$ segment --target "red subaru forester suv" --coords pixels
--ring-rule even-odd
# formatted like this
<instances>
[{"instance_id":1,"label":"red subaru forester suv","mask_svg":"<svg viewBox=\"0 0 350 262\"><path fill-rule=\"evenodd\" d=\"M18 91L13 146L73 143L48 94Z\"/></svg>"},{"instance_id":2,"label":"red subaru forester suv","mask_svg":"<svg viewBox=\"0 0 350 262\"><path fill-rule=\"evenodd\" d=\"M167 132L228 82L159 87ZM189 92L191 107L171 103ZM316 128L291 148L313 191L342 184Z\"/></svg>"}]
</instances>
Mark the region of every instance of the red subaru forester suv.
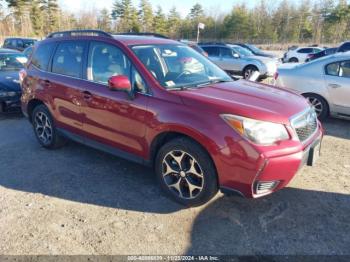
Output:
<instances>
[{"instance_id":1,"label":"red subaru forester suv","mask_svg":"<svg viewBox=\"0 0 350 262\"><path fill-rule=\"evenodd\" d=\"M176 41L149 36L127 35L113 35L97 30L55 32L37 44L25 70L20 73L22 92L22 110L33 125L36 137L43 147L50 149L61 147L68 138L133 161L154 167L156 175L162 188L175 200L187 206L201 205L211 199L220 188L224 193L233 192L248 198L255 198L266 195L285 187L303 165L313 165L319 154L323 131L314 110L303 97L286 90L244 80L234 81L221 69L193 49Z\"/></svg>"}]
</instances>

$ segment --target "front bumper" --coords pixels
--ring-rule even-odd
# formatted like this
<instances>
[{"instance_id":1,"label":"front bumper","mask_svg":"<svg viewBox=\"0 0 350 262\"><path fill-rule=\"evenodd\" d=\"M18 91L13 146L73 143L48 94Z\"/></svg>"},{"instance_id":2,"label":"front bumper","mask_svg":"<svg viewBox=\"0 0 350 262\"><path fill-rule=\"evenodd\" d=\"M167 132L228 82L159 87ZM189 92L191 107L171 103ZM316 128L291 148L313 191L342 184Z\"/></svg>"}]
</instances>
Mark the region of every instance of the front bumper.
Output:
<instances>
[{"instance_id":1,"label":"front bumper","mask_svg":"<svg viewBox=\"0 0 350 262\"><path fill-rule=\"evenodd\" d=\"M12 111L16 111L20 110L21 106L20 95L15 95L17 96L5 97L1 97L0 99L0 103L2 106L3 111L7 112Z\"/></svg>"},{"instance_id":2,"label":"front bumper","mask_svg":"<svg viewBox=\"0 0 350 262\"><path fill-rule=\"evenodd\" d=\"M284 188L307 162L310 149L319 141L321 141L323 136L323 130L320 125L318 130L309 141L307 145L303 145L297 141L290 141L277 152L273 152L259 153L254 147L244 140L239 141L239 143L231 143L231 145L221 150L214 160L218 170L220 187L222 192L226 193L230 192L242 195L247 198L258 198L272 193ZM271 184L273 187L265 192L258 191L258 187L270 186Z\"/></svg>"}]
</instances>

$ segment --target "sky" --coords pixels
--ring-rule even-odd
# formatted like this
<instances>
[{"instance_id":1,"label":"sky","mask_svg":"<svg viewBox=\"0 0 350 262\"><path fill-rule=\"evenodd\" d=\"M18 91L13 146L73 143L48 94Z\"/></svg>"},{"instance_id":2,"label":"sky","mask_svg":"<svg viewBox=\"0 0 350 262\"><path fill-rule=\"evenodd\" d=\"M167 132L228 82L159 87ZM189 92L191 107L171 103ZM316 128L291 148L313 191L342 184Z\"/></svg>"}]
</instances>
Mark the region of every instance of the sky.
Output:
<instances>
[{"instance_id":1,"label":"sky","mask_svg":"<svg viewBox=\"0 0 350 262\"><path fill-rule=\"evenodd\" d=\"M160 5L166 13L171 7L175 6L182 16L186 16L193 5L197 3L200 3L208 13L213 12L217 13L224 12L229 12L234 4L245 3L248 7L252 7L256 4L260 2L260 0L150 0L150 2L154 8L159 5ZM94 9L111 8L114 0L58 0L63 8L64 9L70 11L75 11L84 10L88 11ZM139 5L139 0L133 0L135 6Z\"/></svg>"}]
</instances>

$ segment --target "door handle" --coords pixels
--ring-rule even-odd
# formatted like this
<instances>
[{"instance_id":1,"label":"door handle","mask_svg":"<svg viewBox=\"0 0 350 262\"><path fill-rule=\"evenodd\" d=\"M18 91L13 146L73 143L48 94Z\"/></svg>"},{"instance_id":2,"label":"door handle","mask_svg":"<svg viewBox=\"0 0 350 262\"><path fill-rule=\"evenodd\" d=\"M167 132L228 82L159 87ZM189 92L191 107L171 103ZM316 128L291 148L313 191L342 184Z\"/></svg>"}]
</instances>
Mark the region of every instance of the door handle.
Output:
<instances>
[{"instance_id":1,"label":"door handle","mask_svg":"<svg viewBox=\"0 0 350 262\"><path fill-rule=\"evenodd\" d=\"M83 91L82 94L83 94L83 98L87 100L91 99L92 95L89 91Z\"/></svg>"},{"instance_id":2,"label":"door handle","mask_svg":"<svg viewBox=\"0 0 350 262\"><path fill-rule=\"evenodd\" d=\"M329 87L334 88L339 88L342 86L338 84L329 84Z\"/></svg>"}]
</instances>

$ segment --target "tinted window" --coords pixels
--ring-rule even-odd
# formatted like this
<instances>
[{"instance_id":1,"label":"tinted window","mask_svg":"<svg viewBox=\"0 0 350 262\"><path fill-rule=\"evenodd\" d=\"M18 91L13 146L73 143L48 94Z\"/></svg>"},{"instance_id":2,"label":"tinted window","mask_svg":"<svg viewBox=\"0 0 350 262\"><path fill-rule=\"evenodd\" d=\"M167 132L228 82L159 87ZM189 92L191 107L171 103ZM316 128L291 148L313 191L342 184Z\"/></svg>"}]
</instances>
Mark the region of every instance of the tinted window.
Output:
<instances>
[{"instance_id":1,"label":"tinted window","mask_svg":"<svg viewBox=\"0 0 350 262\"><path fill-rule=\"evenodd\" d=\"M342 61L340 65L339 76L343 77L350 78L350 61L344 61L343 63Z\"/></svg>"},{"instance_id":2,"label":"tinted window","mask_svg":"<svg viewBox=\"0 0 350 262\"><path fill-rule=\"evenodd\" d=\"M338 76L339 74L339 68L340 70L339 64L337 61L336 63L332 63L326 66L326 74L329 75L334 76Z\"/></svg>"},{"instance_id":3,"label":"tinted window","mask_svg":"<svg viewBox=\"0 0 350 262\"><path fill-rule=\"evenodd\" d=\"M56 44L54 43L47 43L49 44L45 44L39 45L32 57L32 64L38 68L46 71L49 64L51 55L54 49Z\"/></svg>"},{"instance_id":4,"label":"tinted window","mask_svg":"<svg viewBox=\"0 0 350 262\"><path fill-rule=\"evenodd\" d=\"M219 56L219 48L217 47L202 47L208 54L210 56Z\"/></svg>"},{"instance_id":5,"label":"tinted window","mask_svg":"<svg viewBox=\"0 0 350 262\"><path fill-rule=\"evenodd\" d=\"M79 78L81 77L83 61L83 57L85 45L81 42L64 42L60 44L56 50L55 54L53 58L52 67L52 72L55 73Z\"/></svg>"},{"instance_id":6,"label":"tinted window","mask_svg":"<svg viewBox=\"0 0 350 262\"><path fill-rule=\"evenodd\" d=\"M24 42L22 40L18 39L17 42L17 47L24 47Z\"/></svg>"},{"instance_id":7,"label":"tinted window","mask_svg":"<svg viewBox=\"0 0 350 262\"><path fill-rule=\"evenodd\" d=\"M299 53L313 53L313 49L311 48L303 48L297 51Z\"/></svg>"},{"instance_id":8,"label":"tinted window","mask_svg":"<svg viewBox=\"0 0 350 262\"><path fill-rule=\"evenodd\" d=\"M220 48L221 56L224 58L232 58L233 56L232 49L228 48Z\"/></svg>"}]
</instances>

